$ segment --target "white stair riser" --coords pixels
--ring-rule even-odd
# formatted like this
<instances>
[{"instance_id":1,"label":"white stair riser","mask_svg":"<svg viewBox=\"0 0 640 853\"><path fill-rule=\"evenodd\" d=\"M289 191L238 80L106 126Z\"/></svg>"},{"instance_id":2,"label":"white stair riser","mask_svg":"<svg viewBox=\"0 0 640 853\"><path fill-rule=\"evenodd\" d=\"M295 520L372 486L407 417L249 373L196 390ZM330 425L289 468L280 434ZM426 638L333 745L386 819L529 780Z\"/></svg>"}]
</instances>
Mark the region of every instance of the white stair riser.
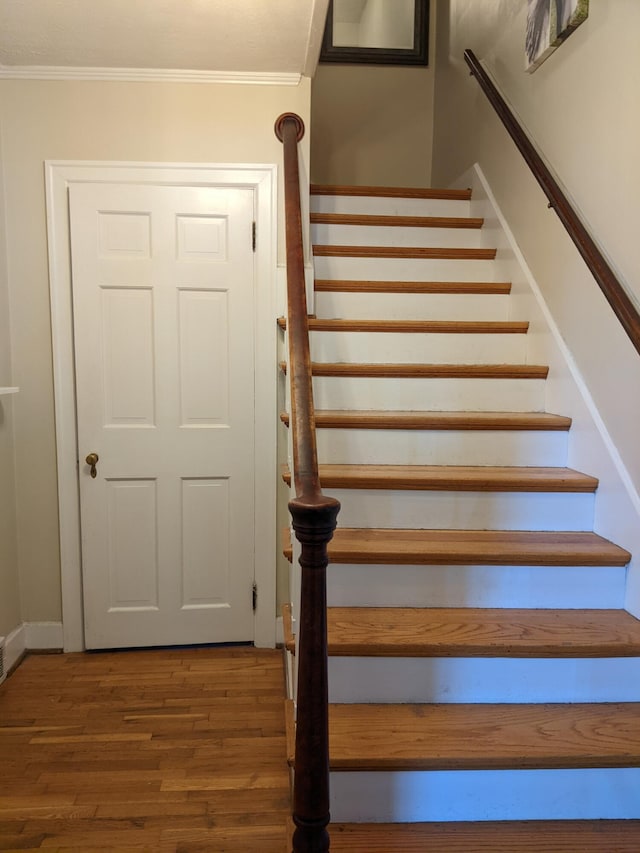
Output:
<instances>
[{"instance_id":1,"label":"white stair riser","mask_svg":"<svg viewBox=\"0 0 640 853\"><path fill-rule=\"evenodd\" d=\"M567 431L540 431L428 430L338 429L317 429L318 456L321 463L347 464L459 465L485 465L560 466L566 464L568 436Z\"/></svg>"},{"instance_id":2,"label":"white stair riser","mask_svg":"<svg viewBox=\"0 0 640 853\"><path fill-rule=\"evenodd\" d=\"M431 410L436 411L503 411L537 412L544 410L545 381L535 379L424 378L368 377L330 377L315 377L313 381L314 401L317 409Z\"/></svg>"},{"instance_id":3,"label":"white stair riser","mask_svg":"<svg viewBox=\"0 0 640 853\"><path fill-rule=\"evenodd\" d=\"M455 363L462 364L481 363L524 363L525 356L526 334L478 334L412 333L312 332L311 337L311 356L314 361L324 362L371 363Z\"/></svg>"},{"instance_id":4,"label":"white stair riser","mask_svg":"<svg viewBox=\"0 0 640 853\"><path fill-rule=\"evenodd\" d=\"M436 199L389 198L357 196L326 196L312 195L310 201L310 208L312 212L401 216L431 216L468 217L470 213L470 202L461 200Z\"/></svg>"},{"instance_id":5,"label":"white stair riser","mask_svg":"<svg viewBox=\"0 0 640 853\"><path fill-rule=\"evenodd\" d=\"M371 258L316 256L314 260L315 279L333 279L386 281L390 280L419 281L496 281L496 273L494 260L483 260L388 258Z\"/></svg>"},{"instance_id":6,"label":"white stair riser","mask_svg":"<svg viewBox=\"0 0 640 853\"><path fill-rule=\"evenodd\" d=\"M640 702L640 658L581 659L481 658L443 657L437 658L333 657L329 657L329 702L336 703L498 703Z\"/></svg>"},{"instance_id":7,"label":"white stair riser","mask_svg":"<svg viewBox=\"0 0 640 853\"><path fill-rule=\"evenodd\" d=\"M427 566L405 565L361 565L329 564L327 571L327 594L329 606L340 607L434 607L607 609L623 607L626 573L625 567L541 566L443 565Z\"/></svg>"},{"instance_id":8,"label":"white stair riser","mask_svg":"<svg viewBox=\"0 0 640 853\"><path fill-rule=\"evenodd\" d=\"M360 319L377 319L469 321L499 321L508 320L509 296L505 294L387 293L370 293L318 291L315 295L315 312L318 317L327 318Z\"/></svg>"},{"instance_id":9,"label":"white stair riser","mask_svg":"<svg viewBox=\"0 0 640 853\"><path fill-rule=\"evenodd\" d=\"M421 247L477 248L481 247L481 229L473 228L399 227L340 225L339 224L312 224L311 233L313 244L326 245L388 246Z\"/></svg>"},{"instance_id":10,"label":"white stair riser","mask_svg":"<svg viewBox=\"0 0 640 853\"><path fill-rule=\"evenodd\" d=\"M433 491L341 489L326 488L341 503L340 522L341 527L373 528L382 527L400 528L463 529L558 530L589 531L593 529L594 494L556 493Z\"/></svg>"},{"instance_id":11,"label":"white stair riser","mask_svg":"<svg viewBox=\"0 0 640 853\"><path fill-rule=\"evenodd\" d=\"M331 817L334 822L398 822L443 821L578 819L611 819L640 818L640 768L598 769L448 771L332 772L330 781L331 797Z\"/></svg>"}]
</instances>

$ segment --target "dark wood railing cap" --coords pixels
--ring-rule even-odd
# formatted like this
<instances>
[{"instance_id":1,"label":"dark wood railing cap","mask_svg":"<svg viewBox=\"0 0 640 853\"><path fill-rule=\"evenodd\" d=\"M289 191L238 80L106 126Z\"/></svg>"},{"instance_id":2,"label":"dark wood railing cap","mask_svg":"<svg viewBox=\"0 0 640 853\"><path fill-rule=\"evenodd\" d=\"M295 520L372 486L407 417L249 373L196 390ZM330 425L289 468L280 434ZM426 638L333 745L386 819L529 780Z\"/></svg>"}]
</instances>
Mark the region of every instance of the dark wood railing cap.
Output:
<instances>
[{"instance_id":1,"label":"dark wood railing cap","mask_svg":"<svg viewBox=\"0 0 640 853\"><path fill-rule=\"evenodd\" d=\"M549 201L549 207L554 209L628 336L636 351L640 354L640 313L633 300L614 272L531 141L472 50L468 49L463 52L465 61L525 160Z\"/></svg>"},{"instance_id":2,"label":"dark wood railing cap","mask_svg":"<svg viewBox=\"0 0 640 853\"><path fill-rule=\"evenodd\" d=\"M275 122L274 129L276 137L283 143L283 128L286 121L291 120L294 122L297 128L297 141L300 142L305 133L305 126L301 117L295 113L289 112L285 112L278 117Z\"/></svg>"},{"instance_id":3,"label":"dark wood railing cap","mask_svg":"<svg viewBox=\"0 0 640 853\"><path fill-rule=\"evenodd\" d=\"M325 547L333 536L336 526L337 516L341 507L340 503L337 499L321 494L306 496L297 496L290 501L288 506L292 519L292 525L298 539L303 544L325 543ZM326 565L326 550L323 556Z\"/></svg>"}]
</instances>

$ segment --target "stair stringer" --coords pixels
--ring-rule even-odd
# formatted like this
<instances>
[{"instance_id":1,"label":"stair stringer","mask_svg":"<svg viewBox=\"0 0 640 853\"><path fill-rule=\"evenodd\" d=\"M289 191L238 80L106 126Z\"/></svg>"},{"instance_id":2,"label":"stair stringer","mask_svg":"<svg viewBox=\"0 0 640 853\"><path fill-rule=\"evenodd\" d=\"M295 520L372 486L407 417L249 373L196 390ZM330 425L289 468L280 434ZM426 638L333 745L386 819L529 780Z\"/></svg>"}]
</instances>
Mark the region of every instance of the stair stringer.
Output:
<instances>
[{"instance_id":1,"label":"stair stringer","mask_svg":"<svg viewBox=\"0 0 640 853\"><path fill-rule=\"evenodd\" d=\"M548 364L550 368L546 386L546 406L548 411L558 411L571 417L573 422L569 438L567 465L590 473L600 480L595 506L594 531L606 538L618 543L635 555L627 570L625 608L640 619L640 497L601 416L585 381L564 341L541 291L480 167L476 165L455 182L458 187L472 187L471 216L484 216L485 223L481 233L482 245L496 247L496 276L512 282L510 320L528 320L530 325L527 341L527 362Z\"/></svg>"}]
</instances>

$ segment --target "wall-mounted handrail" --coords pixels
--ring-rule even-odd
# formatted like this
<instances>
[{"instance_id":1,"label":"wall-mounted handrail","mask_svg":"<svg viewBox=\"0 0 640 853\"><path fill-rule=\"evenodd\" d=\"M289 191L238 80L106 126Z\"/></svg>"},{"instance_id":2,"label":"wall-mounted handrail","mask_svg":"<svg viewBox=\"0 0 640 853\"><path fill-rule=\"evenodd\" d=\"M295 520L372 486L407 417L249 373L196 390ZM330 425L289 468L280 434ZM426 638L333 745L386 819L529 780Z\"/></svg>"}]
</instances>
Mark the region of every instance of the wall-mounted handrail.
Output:
<instances>
[{"instance_id":1,"label":"wall-mounted handrail","mask_svg":"<svg viewBox=\"0 0 640 853\"><path fill-rule=\"evenodd\" d=\"M293 528L300 545L301 588L296 650L298 662L297 713L293 805L293 853L324 853L329 850L329 761L326 589L327 546L333 535L340 506L338 501L322 494L318 472L303 251L298 154L298 143L304 135L304 122L294 113L284 113L275 122L275 134L283 142L284 168L288 314L287 327L289 344L290 422L292 437L295 496L289 504Z\"/></svg>"},{"instance_id":2,"label":"wall-mounted handrail","mask_svg":"<svg viewBox=\"0 0 640 853\"><path fill-rule=\"evenodd\" d=\"M472 50L466 49L463 55L471 71L521 153L581 255L627 334L636 350L640 354L640 313L599 249L565 195L562 191L525 132Z\"/></svg>"}]
</instances>

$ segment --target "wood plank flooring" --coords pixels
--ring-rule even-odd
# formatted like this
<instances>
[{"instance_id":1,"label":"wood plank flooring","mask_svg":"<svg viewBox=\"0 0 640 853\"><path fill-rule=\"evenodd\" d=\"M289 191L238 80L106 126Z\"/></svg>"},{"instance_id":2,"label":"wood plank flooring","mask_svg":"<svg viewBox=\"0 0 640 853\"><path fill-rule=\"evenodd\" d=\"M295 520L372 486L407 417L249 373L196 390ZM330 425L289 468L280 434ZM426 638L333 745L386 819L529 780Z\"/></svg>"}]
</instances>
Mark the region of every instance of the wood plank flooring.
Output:
<instances>
[{"instance_id":1,"label":"wood plank flooring","mask_svg":"<svg viewBox=\"0 0 640 853\"><path fill-rule=\"evenodd\" d=\"M121 853L248 853L283 853L289 809L289 776L286 759L282 652L241 647L229 647L42 656L29 656L0 689L0 850L43 850L70 853L117 851Z\"/></svg>"}]
</instances>

